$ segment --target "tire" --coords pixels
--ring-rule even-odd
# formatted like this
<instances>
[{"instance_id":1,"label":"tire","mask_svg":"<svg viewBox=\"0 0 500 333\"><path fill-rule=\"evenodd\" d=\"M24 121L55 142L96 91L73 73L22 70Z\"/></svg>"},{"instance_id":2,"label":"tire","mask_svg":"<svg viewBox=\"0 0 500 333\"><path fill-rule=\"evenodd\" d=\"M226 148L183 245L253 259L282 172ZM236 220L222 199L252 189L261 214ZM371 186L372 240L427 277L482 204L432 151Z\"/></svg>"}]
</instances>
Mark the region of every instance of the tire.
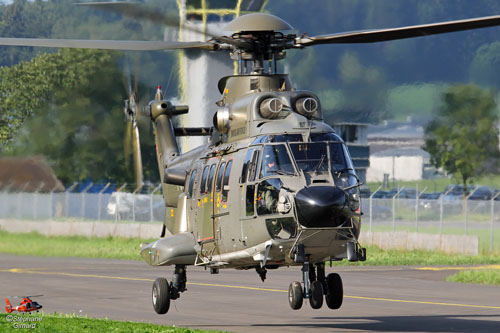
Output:
<instances>
[{"instance_id":1,"label":"tire","mask_svg":"<svg viewBox=\"0 0 500 333\"><path fill-rule=\"evenodd\" d=\"M168 312L170 304L169 287L168 281L163 278L157 278L153 284L152 293L152 300L154 309L157 314L164 314Z\"/></svg>"},{"instance_id":2,"label":"tire","mask_svg":"<svg viewBox=\"0 0 500 333\"><path fill-rule=\"evenodd\" d=\"M303 290L301 285L300 282L295 281L291 283L290 282L288 293L290 307L294 310L297 310L301 308L303 303Z\"/></svg>"},{"instance_id":3,"label":"tire","mask_svg":"<svg viewBox=\"0 0 500 333\"><path fill-rule=\"evenodd\" d=\"M336 273L332 273L327 276L326 280L327 286L327 292L325 298L327 305L330 309L338 309L341 307L343 300L343 286L341 277Z\"/></svg>"},{"instance_id":4,"label":"tire","mask_svg":"<svg viewBox=\"0 0 500 333\"><path fill-rule=\"evenodd\" d=\"M319 309L322 307L323 303L323 294L324 296L323 286L321 282L319 281L313 281L311 285L310 297L309 302L312 308L315 309Z\"/></svg>"}]
</instances>

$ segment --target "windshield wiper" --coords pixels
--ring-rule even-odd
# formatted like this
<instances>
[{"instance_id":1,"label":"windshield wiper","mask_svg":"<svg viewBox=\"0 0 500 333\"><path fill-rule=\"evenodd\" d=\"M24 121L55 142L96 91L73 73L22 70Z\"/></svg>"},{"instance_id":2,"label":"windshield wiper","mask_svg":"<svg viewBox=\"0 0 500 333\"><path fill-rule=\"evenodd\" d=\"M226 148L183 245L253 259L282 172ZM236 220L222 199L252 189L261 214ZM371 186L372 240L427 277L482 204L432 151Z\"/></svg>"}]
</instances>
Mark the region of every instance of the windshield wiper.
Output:
<instances>
[{"instance_id":1,"label":"windshield wiper","mask_svg":"<svg viewBox=\"0 0 500 333\"><path fill-rule=\"evenodd\" d=\"M293 172L291 172L283 170L274 170L273 172L278 174L281 175L289 175L293 176L296 174Z\"/></svg>"},{"instance_id":2,"label":"windshield wiper","mask_svg":"<svg viewBox=\"0 0 500 333\"><path fill-rule=\"evenodd\" d=\"M338 177L343 173L354 169L350 168L342 168L344 169L336 170L334 172L336 177Z\"/></svg>"},{"instance_id":3,"label":"windshield wiper","mask_svg":"<svg viewBox=\"0 0 500 333\"><path fill-rule=\"evenodd\" d=\"M326 154L322 154L321 159L318 164L313 171L315 173L317 173L322 165L324 161L326 156L324 155Z\"/></svg>"}]
</instances>

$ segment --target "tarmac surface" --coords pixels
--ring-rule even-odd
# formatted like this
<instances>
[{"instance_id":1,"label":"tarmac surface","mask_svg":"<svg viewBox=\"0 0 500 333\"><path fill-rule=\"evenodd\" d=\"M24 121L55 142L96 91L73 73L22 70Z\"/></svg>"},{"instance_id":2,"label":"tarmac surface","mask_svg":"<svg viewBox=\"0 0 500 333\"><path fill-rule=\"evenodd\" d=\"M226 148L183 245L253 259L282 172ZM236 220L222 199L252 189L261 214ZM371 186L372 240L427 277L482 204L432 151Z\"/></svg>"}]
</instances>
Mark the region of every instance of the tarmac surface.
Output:
<instances>
[{"instance_id":1,"label":"tarmac surface","mask_svg":"<svg viewBox=\"0 0 500 333\"><path fill-rule=\"evenodd\" d=\"M158 315L154 312L151 301L151 287L155 278L163 276L170 280L173 271L173 267L151 267L140 261L70 258L48 258L6 255L0 257L0 297L44 294L36 299L47 313L74 313L94 317L172 325L192 328L236 332L354 332L500 332L500 287L462 284L444 282L444 278L466 267L341 267L334 269L327 268L327 273L335 271L342 276L344 287L344 302L340 310L330 310L325 304L320 310L313 310L306 300L300 310L293 311L288 304L287 291L290 281L301 280L300 268L283 268L268 271L268 279L263 283L254 271L221 270L218 275L213 275L201 268L188 267L188 290L177 300L172 302L167 315ZM475 270L486 266L474 266ZM500 269L498 265L491 268Z\"/></svg>"}]
</instances>

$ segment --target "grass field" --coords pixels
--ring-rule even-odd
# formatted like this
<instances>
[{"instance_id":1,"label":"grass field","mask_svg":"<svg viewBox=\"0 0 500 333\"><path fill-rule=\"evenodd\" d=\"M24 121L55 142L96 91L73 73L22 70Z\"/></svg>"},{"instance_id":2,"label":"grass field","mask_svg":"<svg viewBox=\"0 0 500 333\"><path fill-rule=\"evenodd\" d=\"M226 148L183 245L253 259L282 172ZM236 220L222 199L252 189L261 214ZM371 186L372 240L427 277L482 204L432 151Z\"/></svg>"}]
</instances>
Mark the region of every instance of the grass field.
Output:
<instances>
[{"instance_id":1,"label":"grass field","mask_svg":"<svg viewBox=\"0 0 500 333\"><path fill-rule=\"evenodd\" d=\"M415 188L417 183L420 192L427 186L426 192L442 192L448 185L455 184L459 184L460 181L452 178L445 177L441 178L431 179L427 179L416 181L408 181L402 182L396 181L395 185L391 180L389 187L392 188L403 187L408 188ZM488 186L500 189L500 175L488 175L475 179L474 182L475 185L481 185ZM375 191L383 182L370 182L366 184L371 191Z\"/></svg>"},{"instance_id":2,"label":"grass field","mask_svg":"<svg viewBox=\"0 0 500 333\"><path fill-rule=\"evenodd\" d=\"M500 229L495 229L493 232L493 248L491 245L491 231L489 228L479 229L469 227L468 230L467 235L474 236L478 236L479 240L479 251L485 254L490 253L500 255ZM464 228L458 227L450 227L445 224L442 230L438 227L440 226L431 227L420 225L418 229L420 233L437 234L452 235L464 235L465 233ZM396 230L397 231L417 232L415 226L407 225L397 225ZM371 231L378 232L384 232L393 231L392 226L380 226L374 225ZM368 231L370 229L365 225L362 230Z\"/></svg>"},{"instance_id":3,"label":"grass field","mask_svg":"<svg viewBox=\"0 0 500 333\"><path fill-rule=\"evenodd\" d=\"M144 240L132 238L89 238L81 236L49 237L41 235L37 233L9 233L4 231L0 231L0 253L4 253L22 255L31 255L49 257L76 257L117 259L140 260L140 245Z\"/></svg>"},{"instance_id":4,"label":"grass field","mask_svg":"<svg viewBox=\"0 0 500 333\"><path fill-rule=\"evenodd\" d=\"M109 238L63 237L48 237L36 233L18 234L0 231L0 253L23 255L58 257L78 257L119 259L140 260L139 245L144 240L136 239ZM500 256L493 254L484 254L477 256L455 255L445 254L436 252L383 250L373 246L367 248L367 261L363 262L353 263L346 261L334 262L334 265L381 265L385 266L396 265L463 265L500 263ZM20 244L29 244L29 246L20 246Z\"/></svg>"},{"instance_id":5,"label":"grass field","mask_svg":"<svg viewBox=\"0 0 500 333\"><path fill-rule=\"evenodd\" d=\"M467 283L481 284L492 285L500 286L500 270L464 270L446 278L446 281L452 282Z\"/></svg>"},{"instance_id":6,"label":"grass field","mask_svg":"<svg viewBox=\"0 0 500 333\"><path fill-rule=\"evenodd\" d=\"M0 332L36 331L37 332L130 332L134 333L152 332L186 333L193 332L221 332L219 331L208 331L157 325L145 323L127 322L117 321L106 319L97 319L73 315L49 314L39 313L41 314L4 314L3 312L0 316Z\"/></svg>"}]
</instances>

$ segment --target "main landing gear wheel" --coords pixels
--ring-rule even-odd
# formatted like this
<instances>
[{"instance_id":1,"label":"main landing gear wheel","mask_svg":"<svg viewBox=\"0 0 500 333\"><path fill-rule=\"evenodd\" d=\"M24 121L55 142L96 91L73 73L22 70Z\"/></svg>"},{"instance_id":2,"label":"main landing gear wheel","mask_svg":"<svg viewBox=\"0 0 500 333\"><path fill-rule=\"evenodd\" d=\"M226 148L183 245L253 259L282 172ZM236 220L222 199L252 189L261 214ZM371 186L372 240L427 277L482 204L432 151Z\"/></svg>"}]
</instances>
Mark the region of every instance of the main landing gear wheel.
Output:
<instances>
[{"instance_id":1,"label":"main landing gear wheel","mask_svg":"<svg viewBox=\"0 0 500 333\"><path fill-rule=\"evenodd\" d=\"M312 308L315 309L319 309L322 307L323 303L323 298L324 292L322 284L320 281L313 281L311 285L310 297L309 302Z\"/></svg>"},{"instance_id":2,"label":"main landing gear wheel","mask_svg":"<svg viewBox=\"0 0 500 333\"><path fill-rule=\"evenodd\" d=\"M327 288L327 292L325 298L327 305L330 309L338 309L341 307L343 300L343 286L341 277L336 273L332 273L327 276L326 280Z\"/></svg>"},{"instance_id":3,"label":"main landing gear wheel","mask_svg":"<svg viewBox=\"0 0 500 333\"><path fill-rule=\"evenodd\" d=\"M296 310L300 309L303 303L303 292L302 287L300 282L295 281L291 283L290 282L288 293L290 307L295 310Z\"/></svg>"},{"instance_id":4,"label":"main landing gear wheel","mask_svg":"<svg viewBox=\"0 0 500 333\"><path fill-rule=\"evenodd\" d=\"M164 314L168 312L170 304L170 291L169 284L167 280L163 278L157 278L153 284L152 293L152 300L154 309L157 314Z\"/></svg>"}]
</instances>

